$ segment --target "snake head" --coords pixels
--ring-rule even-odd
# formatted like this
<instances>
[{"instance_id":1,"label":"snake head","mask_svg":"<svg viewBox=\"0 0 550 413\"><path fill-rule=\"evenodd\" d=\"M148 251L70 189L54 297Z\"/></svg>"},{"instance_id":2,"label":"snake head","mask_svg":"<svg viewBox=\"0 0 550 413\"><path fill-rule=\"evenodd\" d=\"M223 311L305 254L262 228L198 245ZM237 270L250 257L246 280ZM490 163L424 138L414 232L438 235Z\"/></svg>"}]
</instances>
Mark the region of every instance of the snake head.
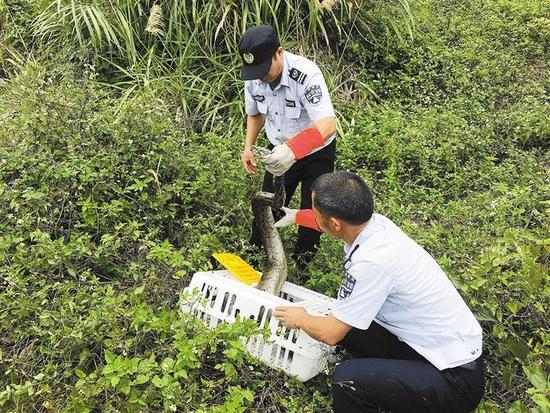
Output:
<instances>
[{"instance_id":1,"label":"snake head","mask_svg":"<svg viewBox=\"0 0 550 413\"><path fill-rule=\"evenodd\" d=\"M252 144L251 149L252 153L255 155L260 157L260 158L271 154L272 152L271 150L264 147L253 145Z\"/></svg>"}]
</instances>

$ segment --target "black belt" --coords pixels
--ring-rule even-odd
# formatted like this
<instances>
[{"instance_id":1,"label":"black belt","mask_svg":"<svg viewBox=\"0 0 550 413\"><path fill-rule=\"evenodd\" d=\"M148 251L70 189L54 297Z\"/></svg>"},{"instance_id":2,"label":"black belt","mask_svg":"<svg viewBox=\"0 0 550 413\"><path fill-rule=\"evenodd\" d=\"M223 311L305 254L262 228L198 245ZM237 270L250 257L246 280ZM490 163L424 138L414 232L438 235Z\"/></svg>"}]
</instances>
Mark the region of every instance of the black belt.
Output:
<instances>
[{"instance_id":1,"label":"black belt","mask_svg":"<svg viewBox=\"0 0 550 413\"><path fill-rule=\"evenodd\" d=\"M463 368L469 370L475 370L477 367L477 361L475 360L472 361L467 363L459 366L457 367Z\"/></svg>"}]
</instances>

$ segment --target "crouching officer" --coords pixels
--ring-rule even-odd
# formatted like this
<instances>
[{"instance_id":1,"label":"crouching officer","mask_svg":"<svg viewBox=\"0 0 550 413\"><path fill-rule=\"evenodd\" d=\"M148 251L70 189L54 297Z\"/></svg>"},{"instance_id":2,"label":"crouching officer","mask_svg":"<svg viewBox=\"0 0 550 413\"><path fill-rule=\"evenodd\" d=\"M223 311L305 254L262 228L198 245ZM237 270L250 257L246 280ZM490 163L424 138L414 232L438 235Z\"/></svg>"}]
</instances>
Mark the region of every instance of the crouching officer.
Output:
<instances>
[{"instance_id":1,"label":"crouching officer","mask_svg":"<svg viewBox=\"0 0 550 413\"><path fill-rule=\"evenodd\" d=\"M334 111L325 81L320 70L316 64L304 57L285 51L280 45L276 31L268 24L247 29L239 44L239 51L243 61L241 76L245 83L244 87L247 118L246 138L242 155L242 163L247 173L251 174L257 171L255 157L250 148L255 144L260 131L264 128L270 143L269 147L273 152L262 159L266 169L262 190L273 193L273 176L285 175L286 206L301 183L301 197L300 208L305 209L311 208L311 185L318 176L334 170L335 152L336 121ZM302 274L305 267L317 250L320 237L320 232L301 226L298 230L298 237L293 256L298 264L298 269ZM257 225L253 223L252 243L261 246L261 238Z\"/></svg>"},{"instance_id":2,"label":"crouching officer","mask_svg":"<svg viewBox=\"0 0 550 413\"><path fill-rule=\"evenodd\" d=\"M286 216L276 224L280 227L294 223L319 229L345 242L344 274L338 294L338 300L329 316L312 316L302 307L278 307L273 314L289 328L301 328L313 338L332 345L338 344L344 347L353 358L342 363L335 370L332 386L334 412L386 412L430 412L463 413L473 411L481 399L484 391L484 370L480 356L482 352L482 330L475 317L435 260L420 246L405 234L389 218L373 212L373 201L371 191L360 177L349 172L337 172L323 175L313 183L313 210L303 211L285 209Z\"/></svg>"}]
</instances>

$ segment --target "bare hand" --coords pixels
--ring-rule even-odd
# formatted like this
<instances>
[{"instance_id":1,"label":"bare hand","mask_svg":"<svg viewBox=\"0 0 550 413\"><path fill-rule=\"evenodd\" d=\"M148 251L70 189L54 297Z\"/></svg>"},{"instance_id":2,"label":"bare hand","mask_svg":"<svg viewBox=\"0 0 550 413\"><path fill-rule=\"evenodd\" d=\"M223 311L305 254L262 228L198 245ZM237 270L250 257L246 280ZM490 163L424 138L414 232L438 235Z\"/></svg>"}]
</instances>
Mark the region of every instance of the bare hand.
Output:
<instances>
[{"instance_id":1,"label":"bare hand","mask_svg":"<svg viewBox=\"0 0 550 413\"><path fill-rule=\"evenodd\" d=\"M251 150L250 149L246 149L242 152L241 156L241 160L243 164L244 168L248 174L255 174L257 171L257 166L255 158L255 156Z\"/></svg>"},{"instance_id":2,"label":"bare hand","mask_svg":"<svg viewBox=\"0 0 550 413\"><path fill-rule=\"evenodd\" d=\"M289 306L280 306L275 308L273 315L282 322L285 327L292 328L299 328L303 321L308 315L306 311L303 307Z\"/></svg>"}]
</instances>

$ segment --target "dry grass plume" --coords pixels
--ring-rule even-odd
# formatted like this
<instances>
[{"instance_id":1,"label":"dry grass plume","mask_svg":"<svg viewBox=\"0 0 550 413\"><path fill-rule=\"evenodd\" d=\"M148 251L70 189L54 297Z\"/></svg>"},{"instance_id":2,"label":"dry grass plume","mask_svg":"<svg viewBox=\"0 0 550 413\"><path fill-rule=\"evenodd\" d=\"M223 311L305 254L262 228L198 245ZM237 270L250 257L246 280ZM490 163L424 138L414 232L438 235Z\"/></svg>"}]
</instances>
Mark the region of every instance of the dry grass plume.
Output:
<instances>
[{"instance_id":1,"label":"dry grass plume","mask_svg":"<svg viewBox=\"0 0 550 413\"><path fill-rule=\"evenodd\" d=\"M151 7L150 13L145 30L153 35L162 36L164 35L163 27L164 29L163 19L163 15L161 5L155 4Z\"/></svg>"}]
</instances>

